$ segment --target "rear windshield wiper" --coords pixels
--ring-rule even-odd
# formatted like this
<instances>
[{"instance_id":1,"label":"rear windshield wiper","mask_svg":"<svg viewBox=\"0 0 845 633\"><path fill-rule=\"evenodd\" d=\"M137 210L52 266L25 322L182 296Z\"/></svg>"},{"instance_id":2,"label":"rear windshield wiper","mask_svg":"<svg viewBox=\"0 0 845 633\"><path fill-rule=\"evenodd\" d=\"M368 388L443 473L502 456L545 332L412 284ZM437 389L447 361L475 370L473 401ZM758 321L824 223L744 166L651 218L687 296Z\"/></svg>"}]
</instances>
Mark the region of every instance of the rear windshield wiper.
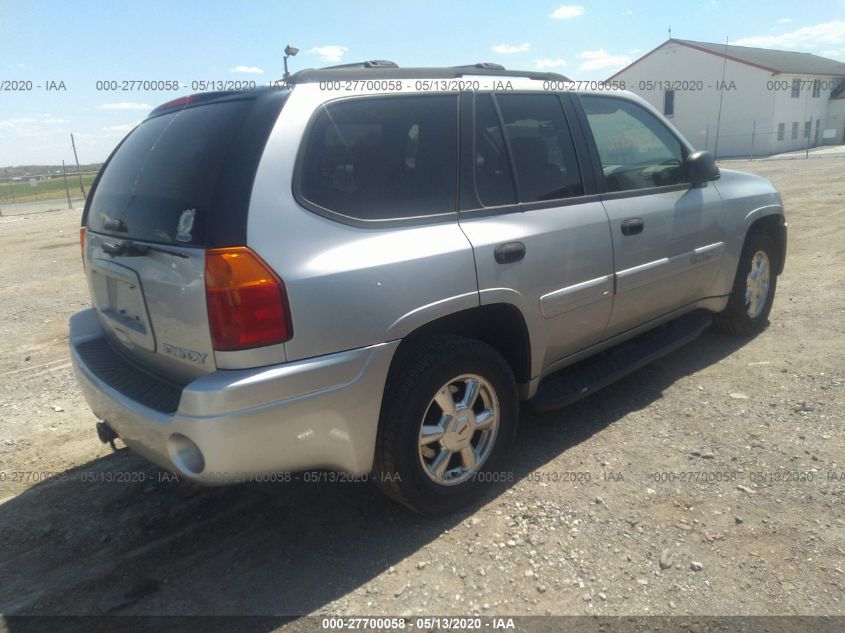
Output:
<instances>
[{"instance_id":1,"label":"rear windshield wiper","mask_svg":"<svg viewBox=\"0 0 845 633\"><path fill-rule=\"evenodd\" d=\"M114 243L104 242L101 247L106 254L112 257L122 256L126 257L145 256L151 251L159 252L182 258L188 258L189 256L181 252L150 245L142 244L137 244L130 240L119 243Z\"/></svg>"}]
</instances>

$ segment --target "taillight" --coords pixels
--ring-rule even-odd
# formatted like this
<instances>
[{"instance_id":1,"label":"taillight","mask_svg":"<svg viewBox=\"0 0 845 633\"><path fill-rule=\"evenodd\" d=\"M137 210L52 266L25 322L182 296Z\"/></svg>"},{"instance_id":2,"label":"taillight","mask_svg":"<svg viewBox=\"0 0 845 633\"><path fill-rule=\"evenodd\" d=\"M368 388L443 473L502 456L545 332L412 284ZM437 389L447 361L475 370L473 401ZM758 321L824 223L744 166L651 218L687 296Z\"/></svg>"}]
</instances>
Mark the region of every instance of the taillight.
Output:
<instances>
[{"instance_id":1,"label":"taillight","mask_svg":"<svg viewBox=\"0 0 845 633\"><path fill-rule=\"evenodd\" d=\"M206 298L213 345L216 350L236 350L284 342L292 338L292 326L285 288L281 279L252 251L245 246L206 250L205 267Z\"/></svg>"},{"instance_id":2,"label":"taillight","mask_svg":"<svg viewBox=\"0 0 845 633\"><path fill-rule=\"evenodd\" d=\"M85 249L86 231L86 227L81 227L79 236L83 265L84 267L85 259Z\"/></svg>"}]
</instances>

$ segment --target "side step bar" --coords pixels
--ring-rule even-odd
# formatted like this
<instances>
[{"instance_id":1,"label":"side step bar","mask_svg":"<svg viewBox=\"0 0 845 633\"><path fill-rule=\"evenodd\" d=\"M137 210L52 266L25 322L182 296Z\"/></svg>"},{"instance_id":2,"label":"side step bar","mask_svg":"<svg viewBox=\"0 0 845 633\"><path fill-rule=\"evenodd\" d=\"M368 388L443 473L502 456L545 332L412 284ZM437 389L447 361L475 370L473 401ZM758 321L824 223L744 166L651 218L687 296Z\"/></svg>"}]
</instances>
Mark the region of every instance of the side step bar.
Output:
<instances>
[{"instance_id":1,"label":"side step bar","mask_svg":"<svg viewBox=\"0 0 845 633\"><path fill-rule=\"evenodd\" d=\"M537 393L529 402L536 410L547 411L566 406L620 379L653 361L679 348L698 337L712 322L711 314L704 311L696 311L634 338L606 351L567 367L546 377L541 381Z\"/></svg>"}]
</instances>

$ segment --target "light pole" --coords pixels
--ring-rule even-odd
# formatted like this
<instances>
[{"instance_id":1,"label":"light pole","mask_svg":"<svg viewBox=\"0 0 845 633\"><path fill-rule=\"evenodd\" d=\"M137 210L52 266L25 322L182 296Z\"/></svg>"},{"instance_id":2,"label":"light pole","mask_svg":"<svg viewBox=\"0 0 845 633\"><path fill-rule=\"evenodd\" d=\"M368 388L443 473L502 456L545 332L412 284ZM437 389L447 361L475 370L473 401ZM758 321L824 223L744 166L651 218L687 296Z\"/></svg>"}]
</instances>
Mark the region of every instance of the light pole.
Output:
<instances>
[{"instance_id":1,"label":"light pole","mask_svg":"<svg viewBox=\"0 0 845 633\"><path fill-rule=\"evenodd\" d=\"M288 70L288 58L297 55L299 51L299 49L291 45L287 45L284 50L285 54L283 58L284 68L284 73L283 78L286 82L288 78L289 78L290 74Z\"/></svg>"}]
</instances>

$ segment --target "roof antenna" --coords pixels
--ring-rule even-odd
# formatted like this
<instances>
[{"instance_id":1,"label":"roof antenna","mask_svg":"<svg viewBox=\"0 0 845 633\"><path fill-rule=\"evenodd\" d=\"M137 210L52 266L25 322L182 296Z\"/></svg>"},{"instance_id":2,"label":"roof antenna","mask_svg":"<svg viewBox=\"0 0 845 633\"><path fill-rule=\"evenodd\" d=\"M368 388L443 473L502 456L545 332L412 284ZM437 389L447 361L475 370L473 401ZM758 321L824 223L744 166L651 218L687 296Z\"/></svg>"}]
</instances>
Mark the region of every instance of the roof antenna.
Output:
<instances>
[{"instance_id":1,"label":"roof antenna","mask_svg":"<svg viewBox=\"0 0 845 633\"><path fill-rule=\"evenodd\" d=\"M283 78L286 82L290 75L288 68L288 58L297 55L300 49L299 49L289 44L285 47L284 52L285 54L283 59L284 67L284 73Z\"/></svg>"},{"instance_id":2,"label":"roof antenna","mask_svg":"<svg viewBox=\"0 0 845 633\"><path fill-rule=\"evenodd\" d=\"M668 31L668 36L671 41L672 38L672 33L671 26L669 26Z\"/></svg>"}]
</instances>

